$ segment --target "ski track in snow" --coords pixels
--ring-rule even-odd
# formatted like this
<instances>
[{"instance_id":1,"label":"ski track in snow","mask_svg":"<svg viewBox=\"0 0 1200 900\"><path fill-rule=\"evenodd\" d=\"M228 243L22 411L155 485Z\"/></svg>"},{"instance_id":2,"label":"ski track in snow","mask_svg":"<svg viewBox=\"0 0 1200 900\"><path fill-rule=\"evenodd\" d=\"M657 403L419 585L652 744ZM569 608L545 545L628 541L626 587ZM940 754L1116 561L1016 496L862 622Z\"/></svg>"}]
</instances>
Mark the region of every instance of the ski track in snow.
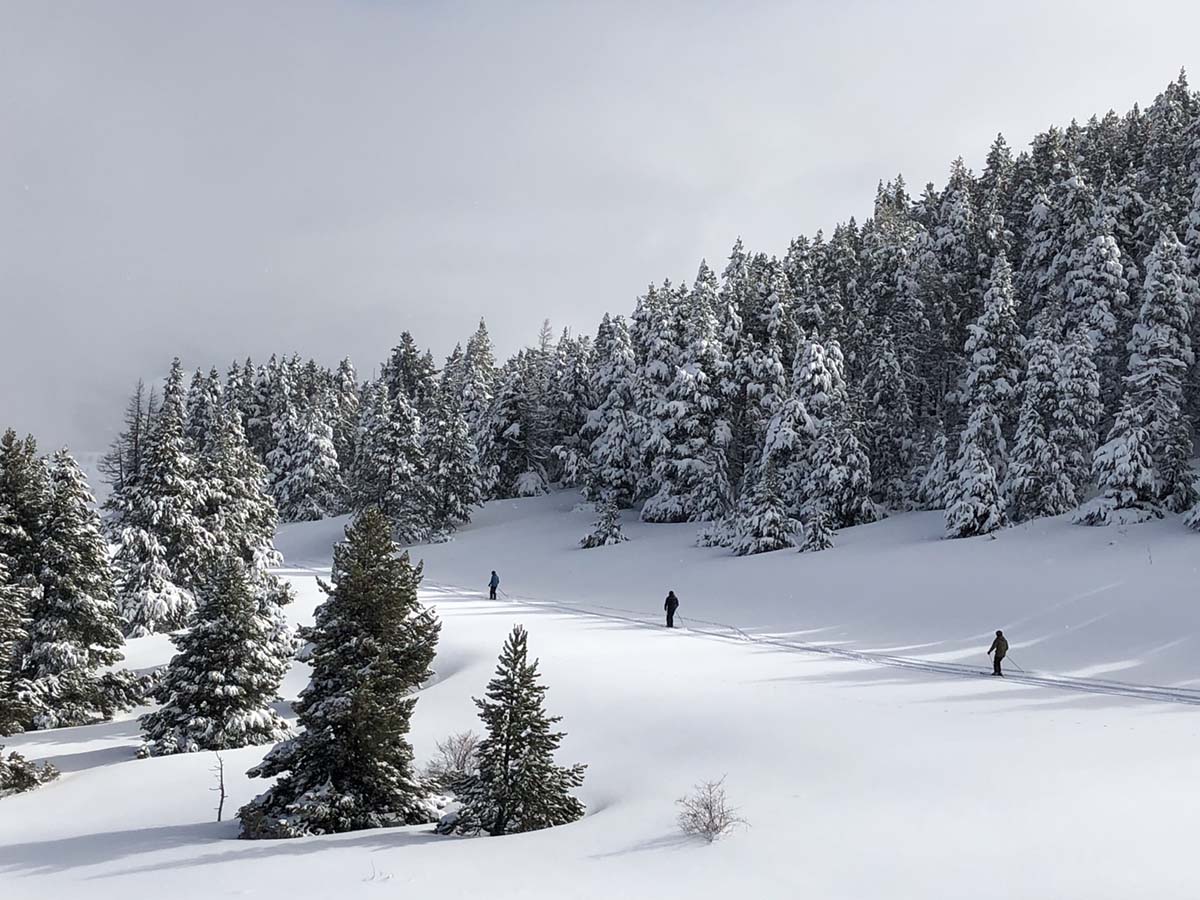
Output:
<instances>
[{"instance_id":1,"label":"ski track in snow","mask_svg":"<svg viewBox=\"0 0 1200 900\"><path fill-rule=\"evenodd\" d=\"M819 654L867 664L959 677L993 677L987 669L961 664L939 662L926 659L855 650L830 645L751 634L734 625L677 615L675 620L686 624L681 630L694 636L739 641L790 651ZM1106 679L1084 678L1058 674L1020 671L1014 672L1010 669L1003 677L1008 682L1101 695L1120 696L1150 701L1200 706L1200 690L1156 685L1143 685ZM526 605L631 624L661 630L664 625L638 611L598 605L578 605L558 603L527 596L503 594L503 598ZM463 598L470 597L475 593L458 586L427 582L424 590ZM1093 596L1113 587L1109 585L1082 594L1072 600Z\"/></svg>"}]
</instances>

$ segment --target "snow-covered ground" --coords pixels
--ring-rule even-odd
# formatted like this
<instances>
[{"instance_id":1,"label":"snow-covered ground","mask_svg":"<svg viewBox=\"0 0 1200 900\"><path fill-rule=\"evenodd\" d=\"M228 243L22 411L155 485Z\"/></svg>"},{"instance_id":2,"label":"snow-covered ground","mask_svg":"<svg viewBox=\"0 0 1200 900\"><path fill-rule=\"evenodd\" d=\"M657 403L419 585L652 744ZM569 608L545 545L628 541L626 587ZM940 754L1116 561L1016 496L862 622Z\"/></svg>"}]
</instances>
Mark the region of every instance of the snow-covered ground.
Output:
<instances>
[{"instance_id":1,"label":"snow-covered ground","mask_svg":"<svg viewBox=\"0 0 1200 900\"><path fill-rule=\"evenodd\" d=\"M437 738L476 724L470 697L482 691L505 633L516 621L526 625L549 687L547 704L569 733L560 759L590 764L582 795L590 815L572 826L499 839L440 838L418 827L282 842L237 842L235 809L263 786L241 776L266 748L224 753L230 793L224 824L213 822L212 754L136 761L137 729L133 720L15 737L8 744L31 757L53 759L66 773L58 783L0 802L0 897L27 898L486 896L500 898L652 897L1195 898L1198 890L1189 855L1200 817L1191 797L1200 781L1200 711L1196 707L1199 539L1174 521L1126 529L1085 529L1050 520L1002 532L996 540L939 541L940 517L917 513L840 534L832 552L737 559L692 546L693 526L626 526L630 544L586 551L575 548L591 519L568 493L535 500L492 504L452 542L415 551L426 560L426 596L445 621L434 681L421 692L412 735L419 759L428 757ZM685 840L676 831L674 801L696 781L721 776L750 826L711 847ZM315 581L344 522L334 521L281 528L280 544L300 596L293 615L305 621L320 598ZM996 627L1011 635L1013 660L1034 675L1012 682L964 674L987 666L984 652ZM139 668L166 660L170 644L157 637L132 642L128 663ZM657 624L667 588L678 592L688 628L672 633ZM499 569L508 598L489 603L478 593L491 568ZM283 689L290 699L306 681L299 665Z\"/></svg>"}]
</instances>

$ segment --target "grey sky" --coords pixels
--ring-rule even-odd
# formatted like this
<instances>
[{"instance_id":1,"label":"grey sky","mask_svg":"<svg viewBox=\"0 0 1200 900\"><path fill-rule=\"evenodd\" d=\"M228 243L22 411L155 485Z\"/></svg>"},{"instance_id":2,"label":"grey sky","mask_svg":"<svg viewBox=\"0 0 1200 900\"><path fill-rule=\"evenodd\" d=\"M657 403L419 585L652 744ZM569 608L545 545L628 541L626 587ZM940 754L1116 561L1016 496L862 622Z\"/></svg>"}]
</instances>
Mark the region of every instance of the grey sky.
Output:
<instances>
[{"instance_id":1,"label":"grey sky","mask_svg":"<svg viewBox=\"0 0 1200 900\"><path fill-rule=\"evenodd\" d=\"M535 337L541 318L591 332L604 309L626 312L648 281L692 276L702 255L718 266L739 233L752 248L781 253L791 236L868 213L877 180L901 171L913 187L942 178L959 153L976 169L998 129L1018 148L1046 125L1151 100L1181 67L1199 62L1200 3L969 3L955 2L664 3L204 2L0 2L0 421L85 450L104 445L134 379L159 373L176 352L192 367L293 350L331 363L347 353L368 373L407 327L441 357L485 315L502 354Z\"/></svg>"}]
</instances>

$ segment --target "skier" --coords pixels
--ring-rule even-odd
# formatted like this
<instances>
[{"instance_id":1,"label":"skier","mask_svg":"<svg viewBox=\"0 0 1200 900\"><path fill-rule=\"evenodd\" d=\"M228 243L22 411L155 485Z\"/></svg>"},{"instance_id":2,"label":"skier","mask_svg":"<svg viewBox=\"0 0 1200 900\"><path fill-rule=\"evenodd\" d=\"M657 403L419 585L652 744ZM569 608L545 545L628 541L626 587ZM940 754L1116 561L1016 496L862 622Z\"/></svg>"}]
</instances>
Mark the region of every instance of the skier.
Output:
<instances>
[{"instance_id":1,"label":"skier","mask_svg":"<svg viewBox=\"0 0 1200 900\"><path fill-rule=\"evenodd\" d=\"M489 597L492 601L497 599L497 592L500 582L499 576L495 570L492 570L489 582Z\"/></svg>"},{"instance_id":2,"label":"skier","mask_svg":"<svg viewBox=\"0 0 1200 900\"><path fill-rule=\"evenodd\" d=\"M997 630L995 638L988 652L989 655L995 654L993 660L994 669L993 676L1002 676L1001 665L1001 660L1006 656L1009 645L1001 630Z\"/></svg>"},{"instance_id":3,"label":"skier","mask_svg":"<svg viewBox=\"0 0 1200 900\"><path fill-rule=\"evenodd\" d=\"M674 619L675 613L679 606L679 601L672 589L668 594L665 601L664 606L666 613L666 627L670 628L674 628Z\"/></svg>"}]
</instances>

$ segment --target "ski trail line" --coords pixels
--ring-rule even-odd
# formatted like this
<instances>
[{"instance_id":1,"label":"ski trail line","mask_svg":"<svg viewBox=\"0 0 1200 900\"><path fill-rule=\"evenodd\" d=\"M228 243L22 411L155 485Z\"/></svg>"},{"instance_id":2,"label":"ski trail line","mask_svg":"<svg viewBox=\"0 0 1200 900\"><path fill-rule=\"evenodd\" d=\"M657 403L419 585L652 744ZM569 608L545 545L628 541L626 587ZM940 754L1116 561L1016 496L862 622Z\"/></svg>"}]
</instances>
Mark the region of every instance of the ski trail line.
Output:
<instances>
[{"instance_id":1,"label":"ski trail line","mask_svg":"<svg viewBox=\"0 0 1200 900\"><path fill-rule=\"evenodd\" d=\"M977 678L991 675L984 667L865 651L798 640L750 634L735 625L676 615L676 621L685 623L685 630L693 635L755 644L795 652L812 653L874 665L942 675ZM1093 694L1117 696L1148 701L1200 706L1200 689L1138 684L1104 679L1084 678L1030 671L1022 673L1005 673L1004 682ZM532 607L549 609L663 630L659 618L646 615L644 611L595 604L577 605L560 603L517 594L505 594L505 599ZM424 586L427 591L472 599L475 592L452 585L426 581Z\"/></svg>"}]
</instances>

